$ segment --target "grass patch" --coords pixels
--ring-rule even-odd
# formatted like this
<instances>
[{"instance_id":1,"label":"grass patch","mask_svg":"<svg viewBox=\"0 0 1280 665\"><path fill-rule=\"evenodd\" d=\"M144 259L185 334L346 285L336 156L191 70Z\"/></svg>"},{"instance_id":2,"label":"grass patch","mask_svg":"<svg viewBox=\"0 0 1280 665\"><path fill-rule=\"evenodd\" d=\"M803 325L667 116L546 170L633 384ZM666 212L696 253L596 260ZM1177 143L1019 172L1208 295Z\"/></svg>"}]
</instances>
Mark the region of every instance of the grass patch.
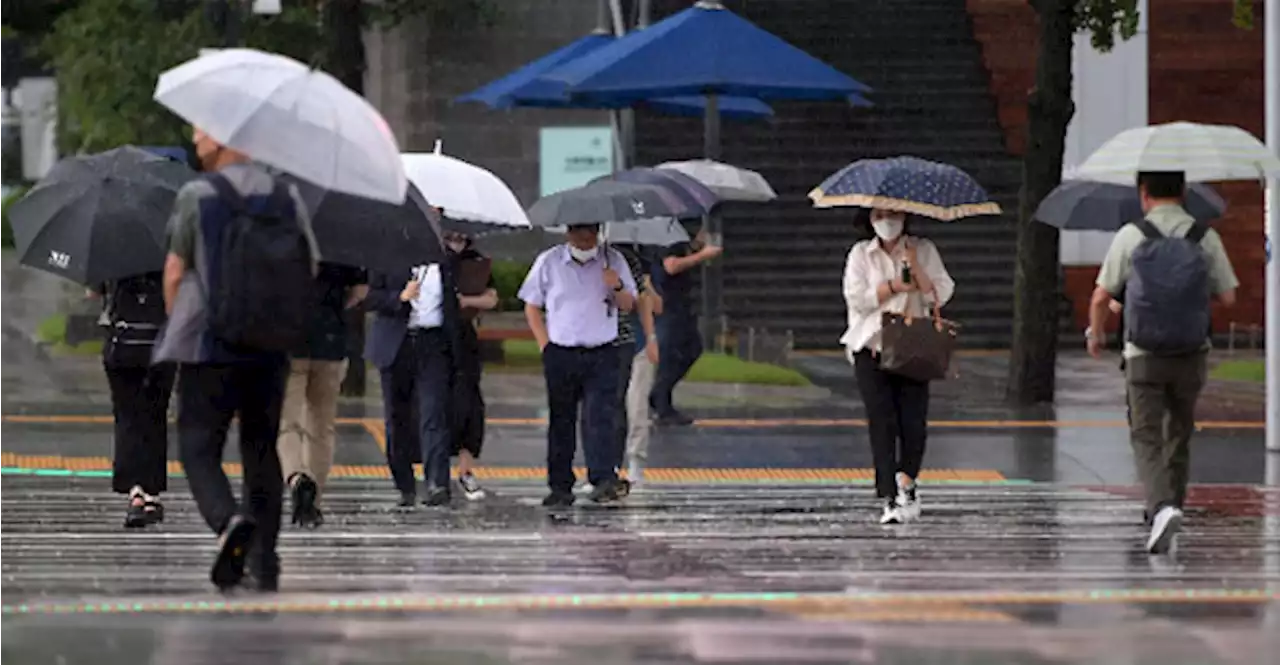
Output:
<instances>
[{"instance_id":1,"label":"grass patch","mask_svg":"<svg viewBox=\"0 0 1280 665\"><path fill-rule=\"evenodd\" d=\"M807 386L812 384L804 375L792 369L769 364L746 361L733 356L715 353L707 353L701 356L689 373L687 381L703 383L734 383L777 386ZM507 340L503 342L505 361L502 365L486 365L486 369L518 371L523 370L532 371L541 367L541 353L533 340Z\"/></svg>"},{"instance_id":2,"label":"grass patch","mask_svg":"<svg viewBox=\"0 0 1280 665\"><path fill-rule=\"evenodd\" d=\"M42 321L37 328L36 336L39 341L50 346L52 351L56 354L85 355L96 355L101 353L103 346L103 340L88 340L76 345L70 345L66 343L66 336L67 316L63 314L55 314Z\"/></svg>"},{"instance_id":3,"label":"grass patch","mask_svg":"<svg viewBox=\"0 0 1280 665\"><path fill-rule=\"evenodd\" d=\"M1261 383L1265 382L1265 362L1261 359L1254 360L1235 360L1225 361L1214 367L1210 374L1212 379Z\"/></svg>"}]
</instances>

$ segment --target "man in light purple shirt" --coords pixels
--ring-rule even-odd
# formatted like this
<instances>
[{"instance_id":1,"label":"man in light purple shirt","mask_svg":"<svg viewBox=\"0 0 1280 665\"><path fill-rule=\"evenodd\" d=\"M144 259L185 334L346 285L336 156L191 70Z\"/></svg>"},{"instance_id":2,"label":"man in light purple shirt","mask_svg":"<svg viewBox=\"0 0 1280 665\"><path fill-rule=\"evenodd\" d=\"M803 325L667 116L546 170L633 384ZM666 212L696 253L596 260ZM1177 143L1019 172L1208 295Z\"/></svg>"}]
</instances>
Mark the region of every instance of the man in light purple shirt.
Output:
<instances>
[{"instance_id":1,"label":"man in light purple shirt","mask_svg":"<svg viewBox=\"0 0 1280 665\"><path fill-rule=\"evenodd\" d=\"M542 352L549 410L547 468L551 492L542 503L547 507L568 507L574 502L572 462L576 451L579 402L585 411L582 436L589 483L594 487L589 499L598 503L614 502L627 494L628 486L618 478L616 465L621 462L621 450L615 450L614 424L617 417L615 399L618 365L613 344L618 332L618 317L632 310L638 292L624 257L616 251L598 246L599 225L576 225L568 227L568 243L548 249L538 256L519 292L530 328Z\"/></svg>"}]
</instances>

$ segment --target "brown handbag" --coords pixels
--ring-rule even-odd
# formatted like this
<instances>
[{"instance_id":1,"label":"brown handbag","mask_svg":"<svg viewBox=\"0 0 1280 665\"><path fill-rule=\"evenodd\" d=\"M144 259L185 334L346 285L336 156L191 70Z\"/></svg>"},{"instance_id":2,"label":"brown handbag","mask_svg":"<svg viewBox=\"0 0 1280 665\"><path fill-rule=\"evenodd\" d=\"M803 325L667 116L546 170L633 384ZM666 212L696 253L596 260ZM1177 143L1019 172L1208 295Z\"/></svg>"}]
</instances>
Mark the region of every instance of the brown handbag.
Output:
<instances>
[{"instance_id":1,"label":"brown handbag","mask_svg":"<svg viewBox=\"0 0 1280 665\"><path fill-rule=\"evenodd\" d=\"M886 312L882 313L880 369L922 382L948 378L952 354L956 344L958 324L942 318L935 290L933 294L934 305L932 318L921 318L910 315Z\"/></svg>"}]
</instances>

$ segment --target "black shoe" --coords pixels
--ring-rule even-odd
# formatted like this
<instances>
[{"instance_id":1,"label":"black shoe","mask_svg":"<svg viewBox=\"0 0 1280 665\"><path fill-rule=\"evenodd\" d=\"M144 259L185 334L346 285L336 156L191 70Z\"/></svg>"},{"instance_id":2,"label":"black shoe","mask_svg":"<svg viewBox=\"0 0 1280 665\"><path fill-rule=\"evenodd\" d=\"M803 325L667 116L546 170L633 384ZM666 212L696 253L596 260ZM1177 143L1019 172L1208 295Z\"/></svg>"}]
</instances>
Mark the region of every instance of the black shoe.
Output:
<instances>
[{"instance_id":1,"label":"black shoe","mask_svg":"<svg viewBox=\"0 0 1280 665\"><path fill-rule=\"evenodd\" d=\"M689 426L694 423L694 419L678 412L673 412L668 414L659 416L656 420L656 424L661 427L676 427Z\"/></svg>"},{"instance_id":2,"label":"black shoe","mask_svg":"<svg viewBox=\"0 0 1280 665\"><path fill-rule=\"evenodd\" d=\"M476 477L473 473L468 472L459 476L458 481L459 485L463 491L464 497L469 501L478 501L486 498L486 493Z\"/></svg>"},{"instance_id":3,"label":"black shoe","mask_svg":"<svg viewBox=\"0 0 1280 665\"><path fill-rule=\"evenodd\" d=\"M408 492L401 493L399 501L397 503L397 507L403 509L412 509L416 504L416 493Z\"/></svg>"},{"instance_id":4,"label":"black shoe","mask_svg":"<svg viewBox=\"0 0 1280 665\"><path fill-rule=\"evenodd\" d=\"M149 523L154 524L163 522L164 518L164 505L155 497L148 497L145 499L144 508Z\"/></svg>"},{"instance_id":5,"label":"black shoe","mask_svg":"<svg viewBox=\"0 0 1280 665\"><path fill-rule=\"evenodd\" d=\"M323 523L323 519L316 505L316 501L318 494L318 486L307 474L297 474L291 483L293 511L292 523L305 528L317 528Z\"/></svg>"},{"instance_id":6,"label":"black shoe","mask_svg":"<svg viewBox=\"0 0 1280 665\"><path fill-rule=\"evenodd\" d=\"M238 585L243 578L246 557L256 526L252 521L237 514L230 519L219 540L219 550L210 573L210 579L218 588L223 590Z\"/></svg>"},{"instance_id":7,"label":"black shoe","mask_svg":"<svg viewBox=\"0 0 1280 665\"><path fill-rule=\"evenodd\" d=\"M629 494L629 483L616 479L610 479L595 485L588 498L591 501L598 504L610 503L618 501L625 497Z\"/></svg>"},{"instance_id":8,"label":"black shoe","mask_svg":"<svg viewBox=\"0 0 1280 665\"><path fill-rule=\"evenodd\" d=\"M449 505L451 498L451 494L449 490L445 488L432 488L428 489L426 498L423 500L423 504L429 507L437 507Z\"/></svg>"},{"instance_id":9,"label":"black shoe","mask_svg":"<svg viewBox=\"0 0 1280 665\"><path fill-rule=\"evenodd\" d=\"M576 499L574 495L571 491L552 491L549 495L544 498L542 502L542 506L550 508L564 508L571 507L574 503Z\"/></svg>"},{"instance_id":10,"label":"black shoe","mask_svg":"<svg viewBox=\"0 0 1280 665\"><path fill-rule=\"evenodd\" d=\"M249 573L242 582L241 587L251 591L262 593L275 593L279 591L279 580L278 576L260 576L253 573Z\"/></svg>"},{"instance_id":11,"label":"black shoe","mask_svg":"<svg viewBox=\"0 0 1280 665\"><path fill-rule=\"evenodd\" d=\"M146 512L146 503L139 497L135 497L130 499L124 522L124 527L128 529L144 528L152 523Z\"/></svg>"}]
</instances>

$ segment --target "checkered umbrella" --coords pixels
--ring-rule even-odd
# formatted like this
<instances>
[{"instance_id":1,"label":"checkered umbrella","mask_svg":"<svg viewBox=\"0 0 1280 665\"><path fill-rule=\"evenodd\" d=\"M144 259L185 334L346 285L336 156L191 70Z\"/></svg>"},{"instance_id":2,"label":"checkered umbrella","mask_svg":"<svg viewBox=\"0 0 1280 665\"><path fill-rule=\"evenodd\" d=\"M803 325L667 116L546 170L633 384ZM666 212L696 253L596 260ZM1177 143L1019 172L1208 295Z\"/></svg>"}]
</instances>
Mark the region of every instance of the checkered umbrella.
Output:
<instances>
[{"instance_id":1,"label":"checkered umbrella","mask_svg":"<svg viewBox=\"0 0 1280 665\"><path fill-rule=\"evenodd\" d=\"M951 221L972 216L1001 214L1001 208L969 174L956 167L912 157L905 156L886 159L870 159L857 161L834 173L808 194L816 208L844 207L876 208L900 211L943 221Z\"/></svg>"}]
</instances>

